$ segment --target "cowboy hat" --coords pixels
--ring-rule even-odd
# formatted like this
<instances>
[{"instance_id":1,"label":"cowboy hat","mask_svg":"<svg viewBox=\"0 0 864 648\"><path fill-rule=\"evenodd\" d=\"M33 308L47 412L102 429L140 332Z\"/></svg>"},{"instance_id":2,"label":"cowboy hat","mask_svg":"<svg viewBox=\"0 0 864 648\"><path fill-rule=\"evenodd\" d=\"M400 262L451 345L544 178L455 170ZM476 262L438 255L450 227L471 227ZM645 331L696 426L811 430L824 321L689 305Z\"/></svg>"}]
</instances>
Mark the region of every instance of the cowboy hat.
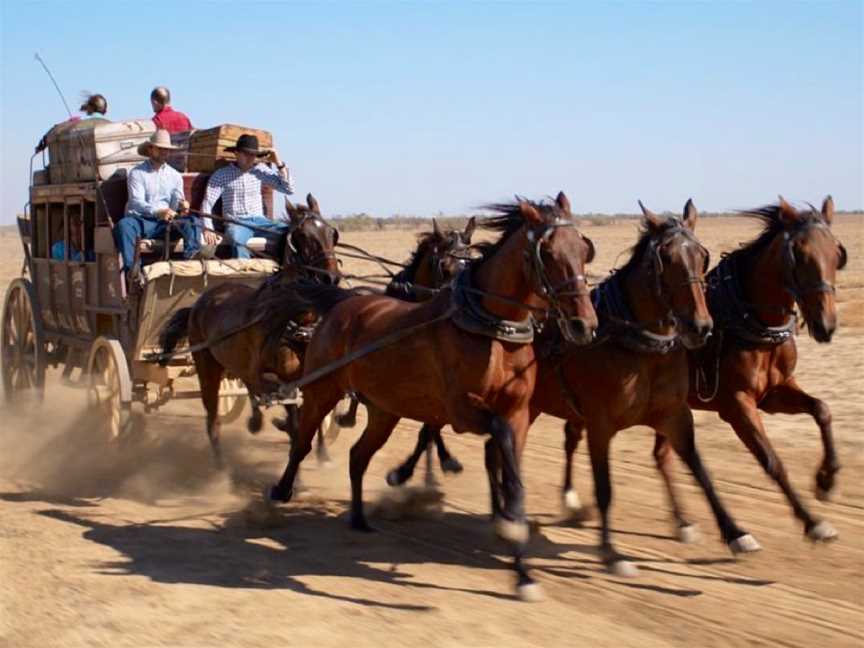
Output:
<instances>
[{"instance_id":1,"label":"cowboy hat","mask_svg":"<svg viewBox=\"0 0 864 648\"><path fill-rule=\"evenodd\" d=\"M239 151L251 154L259 157L264 156L269 154L269 150L259 148L259 141L256 135L250 134L242 134L238 139L235 145L230 147L225 148L225 152L235 152Z\"/></svg>"},{"instance_id":2,"label":"cowboy hat","mask_svg":"<svg viewBox=\"0 0 864 648\"><path fill-rule=\"evenodd\" d=\"M182 148L171 143L171 137L169 131L162 129L157 129L148 141L139 145L137 149L138 154L142 156L148 156L151 145L157 148L171 150L179 150Z\"/></svg>"}]
</instances>

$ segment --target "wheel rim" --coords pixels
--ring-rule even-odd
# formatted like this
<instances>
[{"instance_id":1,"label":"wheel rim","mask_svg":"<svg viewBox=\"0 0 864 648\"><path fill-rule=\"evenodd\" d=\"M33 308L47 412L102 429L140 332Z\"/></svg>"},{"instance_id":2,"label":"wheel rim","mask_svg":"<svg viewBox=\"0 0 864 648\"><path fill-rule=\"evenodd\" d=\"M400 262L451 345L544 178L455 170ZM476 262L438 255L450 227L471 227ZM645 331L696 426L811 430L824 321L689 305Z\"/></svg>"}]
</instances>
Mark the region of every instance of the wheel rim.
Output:
<instances>
[{"instance_id":1,"label":"wheel rim","mask_svg":"<svg viewBox=\"0 0 864 648\"><path fill-rule=\"evenodd\" d=\"M13 288L9 295L3 317L2 350L3 374L4 387L8 394L34 389L41 389L43 382L40 375L42 370L39 355L39 341L30 297L22 285Z\"/></svg>"},{"instance_id":2,"label":"wheel rim","mask_svg":"<svg viewBox=\"0 0 864 648\"><path fill-rule=\"evenodd\" d=\"M232 422L241 414L245 404L246 396L228 395L218 397L218 414L225 424ZM220 385L220 390L230 390L235 391L243 387L242 380L225 378Z\"/></svg>"}]
</instances>

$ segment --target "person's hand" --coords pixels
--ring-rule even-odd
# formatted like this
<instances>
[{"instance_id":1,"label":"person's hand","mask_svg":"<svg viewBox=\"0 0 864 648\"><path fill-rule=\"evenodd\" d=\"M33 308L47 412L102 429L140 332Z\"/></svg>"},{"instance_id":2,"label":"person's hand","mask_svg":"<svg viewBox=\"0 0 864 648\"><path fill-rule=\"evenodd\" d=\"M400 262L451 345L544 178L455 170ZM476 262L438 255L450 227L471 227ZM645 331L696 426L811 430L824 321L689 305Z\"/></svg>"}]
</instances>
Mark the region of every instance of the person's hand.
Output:
<instances>
[{"instance_id":1,"label":"person's hand","mask_svg":"<svg viewBox=\"0 0 864 648\"><path fill-rule=\"evenodd\" d=\"M203 233L203 239L206 244L211 245L216 245L220 242L220 237L217 232L210 230L205 230Z\"/></svg>"},{"instance_id":2,"label":"person's hand","mask_svg":"<svg viewBox=\"0 0 864 648\"><path fill-rule=\"evenodd\" d=\"M178 205L178 213L182 215L188 213L190 209L190 203L186 200L181 200Z\"/></svg>"},{"instance_id":3,"label":"person's hand","mask_svg":"<svg viewBox=\"0 0 864 648\"><path fill-rule=\"evenodd\" d=\"M278 154L275 149L270 149L266 158L267 162L275 165L279 166L281 162Z\"/></svg>"},{"instance_id":4,"label":"person's hand","mask_svg":"<svg viewBox=\"0 0 864 648\"><path fill-rule=\"evenodd\" d=\"M157 217L163 220L167 221L171 221L177 216L177 212L170 208L164 208L156 212Z\"/></svg>"}]
</instances>

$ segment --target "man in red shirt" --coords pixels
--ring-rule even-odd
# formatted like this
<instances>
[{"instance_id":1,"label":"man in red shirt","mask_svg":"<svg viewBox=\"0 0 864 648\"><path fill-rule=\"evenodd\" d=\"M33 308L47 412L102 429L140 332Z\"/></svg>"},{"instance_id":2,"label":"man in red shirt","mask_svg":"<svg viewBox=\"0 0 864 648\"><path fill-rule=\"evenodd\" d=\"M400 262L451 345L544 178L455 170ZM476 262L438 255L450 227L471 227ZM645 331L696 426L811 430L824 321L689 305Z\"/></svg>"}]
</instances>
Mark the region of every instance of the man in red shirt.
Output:
<instances>
[{"instance_id":1,"label":"man in red shirt","mask_svg":"<svg viewBox=\"0 0 864 648\"><path fill-rule=\"evenodd\" d=\"M170 91L165 87L160 86L153 89L151 93L151 105L155 114L153 120L157 128L167 130L170 134L192 130L192 126L190 120L184 113L174 110L170 104Z\"/></svg>"}]
</instances>

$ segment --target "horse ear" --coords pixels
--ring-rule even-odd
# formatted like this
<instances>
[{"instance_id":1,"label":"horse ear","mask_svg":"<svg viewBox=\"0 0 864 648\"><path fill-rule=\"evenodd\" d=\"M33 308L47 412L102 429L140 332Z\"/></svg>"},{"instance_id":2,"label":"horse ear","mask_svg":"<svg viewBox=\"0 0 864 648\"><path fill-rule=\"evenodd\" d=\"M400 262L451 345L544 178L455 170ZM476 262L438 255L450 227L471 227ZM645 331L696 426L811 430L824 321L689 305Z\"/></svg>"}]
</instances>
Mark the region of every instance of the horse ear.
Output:
<instances>
[{"instance_id":1,"label":"horse ear","mask_svg":"<svg viewBox=\"0 0 864 648\"><path fill-rule=\"evenodd\" d=\"M309 209L314 212L320 216L321 214L319 205L317 201L313 195L309 193L306 198Z\"/></svg>"},{"instance_id":2,"label":"horse ear","mask_svg":"<svg viewBox=\"0 0 864 648\"><path fill-rule=\"evenodd\" d=\"M567 214L570 215L571 211L571 206L569 200L562 190L560 191L556 198L556 203L559 208Z\"/></svg>"},{"instance_id":3,"label":"horse ear","mask_svg":"<svg viewBox=\"0 0 864 648\"><path fill-rule=\"evenodd\" d=\"M834 216L834 202L832 197L829 194L824 200L822 206L821 212L823 217L825 221L829 226L832 224Z\"/></svg>"},{"instance_id":4,"label":"horse ear","mask_svg":"<svg viewBox=\"0 0 864 648\"><path fill-rule=\"evenodd\" d=\"M799 219L799 215L797 210L785 200L782 196L778 196L778 203L780 219L786 225L790 225L796 223Z\"/></svg>"},{"instance_id":5,"label":"horse ear","mask_svg":"<svg viewBox=\"0 0 864 648\"><path fill-rule=\"evenodd\" d=\"M294 206L288 198L285 198L285 208L289 215L293 215L293 214L296 210L295 206Z\"/></svg>"},{"instance_id":6,"label":"horse ear","mask_svg":"<svg viewBox=\"0 0 864 648\"><path fill-rule=\"evenodd\" d=\"M698 219L698 212L691 198L690 198L685 205L683 211L683 224L692 231L695 230L696 222Z\"/></svg>"},{"instance_id":7,"label":"horse ear","mask_svg":"<svg viewBox=\"0 0 864 648\"><path fill-rule=\"evenodd\" d=\"M638 203L643 214L643 221L649 229L656 229L662 227L662 220L653 212L645 207L643 203L639 199Z\"/></svg>"},{"instance_id":8,"label":"horse ear","mask_svg":"<svg viewBox=\"0 0 864 648\"><path fill-rule=\"evenodd\" d=\"M438 224L437 220L433 216L432 220L433 230L433 234L436 239L440 239L443 238L443 234Z\"/></svg>"},{"instance_id":9,"label":"horse ear","mask_svg":"<svg viewBox=\"0 0 864 648\"><path fill-rule=\"evenodd\" d=\"M462 236L463 240L467 243L470 243L472 237L476 227L476 217L473 216L469 218Z\"/></svg>"},{"instance_id":10,"label":"horse ear","mask_svg":"<svg viewBox=\"0 0 864 648\"><path fill-rule=\"evenodd\" d=\"M525 201L520 201L520 211L523 219L533 224L540 224L543 222L543 218L534 206Z\"/></svg>"}]
</instances>

